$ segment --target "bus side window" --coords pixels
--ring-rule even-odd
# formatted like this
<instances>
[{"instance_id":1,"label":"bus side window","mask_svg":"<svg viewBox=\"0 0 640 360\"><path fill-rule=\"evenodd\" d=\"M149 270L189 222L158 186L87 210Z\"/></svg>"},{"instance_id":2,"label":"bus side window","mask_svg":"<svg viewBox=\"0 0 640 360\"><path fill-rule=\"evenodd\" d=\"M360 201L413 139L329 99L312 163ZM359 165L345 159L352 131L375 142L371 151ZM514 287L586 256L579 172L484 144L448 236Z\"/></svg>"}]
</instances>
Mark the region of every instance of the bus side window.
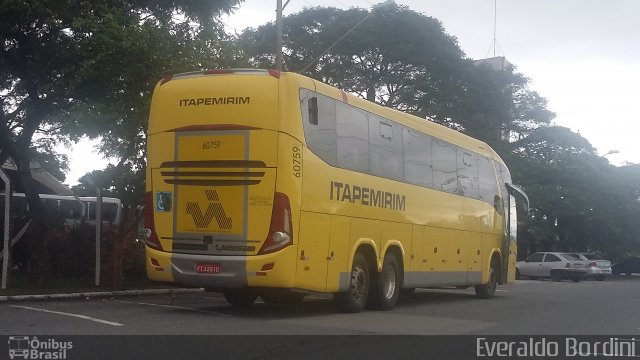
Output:
<instances>
[{"instance_id":1,"label":"bus side window","mask_svg":"<svg viewBox=\"0 0 640 360\"><path fill-rule=\"evenodd\" d=\"M459 191L458 188L456 152L456 146L447 142L436 139L432 140L433 170L433 180L435 189L458 195Z\"/></svg>"},{"instance_id":2,"label":"bus side window","mask_svg":"<svg viewBox=\"0 0 640 360\"><path fill-rule=\"evenodd\" d=\"M95 220L96 218L96 204L93 202L87 202L87 208L88 214L87 219L90 220Z\"/></svg>"},{"instance_id":3,"label":"bus side window","mask_svg":"<svg viewBox=\"0 0 640 360\"><path fill-rule=\"evenodd\" d=\"M102 219L103 221L107 221L111 223L115 223L118 207L118 205L114 203L103 203L102 212Z\"/></svg>"},{"instance_id":4,"label":"bus side window","mask_svg":"<svg viewBox=\"0 0 640 360\"><path fill-rule=\"evenodd\" d=\"M301 89L300 93L304 132L307 145L310 150L328 164L334 166L337 164L337 147L336 124L336 115L335 100L319 94L317 94L305 89Z\"/></svg>"},{"instance_id":5,"label":"bus side window","mask_svg":"<svg viewBox=\"0 0 640 360\"><path fill-rule=\"evenodd\" d=\"M404 158L404 179L409 183L422 186L429 188L433 187L432 149L432 137L411 129L403 128Z\"/></svg>"},{"instance_id":6,"label":"bus side window","mask_svg":"<svg viewBox=\"0 0 640 360\"><path fill-rule=\"evenodd\" d=\"M471 152L458 148L457 161L458 180L460 187L460 195L471 198L478 199L479 197L478 182L478 168L477 155Z\"/></svg>"},{"instance_id":7,"label":"bus side window","mask_svg":"<svg viewBox=\"0 0 640 360\"><path fill-rule=\"evenodd\" d=\"M369 124L367 112L340 102L336 102L336 119L337 141L337 162L339 167L364 173L369 173L370 165L369 132Z\"/></svg>"},{"instance_id":8,"label":"bus side window","mask_svg":"<svg viewBox=\"0 0 640 360\"><path fill-rule=\"evenodd\" d=\"M391 179L399 180L403 180L404 167L403 155L402 128L397 124L376 115L369 114L370 167L371 174Z\"/></svg>"},{"instance_id":9,"label":"bus side window","mask_svg":"<svg viewBox=\"0 0 640 360\"><path fill-rule=\"evenodd\" d=\"M498 195L498 190L496 178L496 174L493 168L492 163L486 156L479 156L478 160L479 176L479 191L480 199L490 204L495 207L499 214L502 212L500 198Z\"/></svg>"},{"instance_id":10,"label":"bus side window","mask_svg":"<svg viewBox=\"0 0 640 360\"><path fill-rule=\"evenodd\" d=\"M80 203L75 200L63 200L60 204L60 210L66 219L81 219L82 213L82 207Z\"/></svg>"}]
</instances>

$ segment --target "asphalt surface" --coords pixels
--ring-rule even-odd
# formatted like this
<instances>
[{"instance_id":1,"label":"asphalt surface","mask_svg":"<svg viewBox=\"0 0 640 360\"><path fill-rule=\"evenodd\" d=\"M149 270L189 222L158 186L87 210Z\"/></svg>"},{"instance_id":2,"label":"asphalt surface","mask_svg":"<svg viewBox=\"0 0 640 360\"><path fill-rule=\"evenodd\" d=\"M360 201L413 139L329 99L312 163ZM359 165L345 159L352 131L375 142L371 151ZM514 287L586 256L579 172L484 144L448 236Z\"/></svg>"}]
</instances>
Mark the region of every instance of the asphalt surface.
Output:
<instances>
[{"instance_id":1,"label":"asphalt surface","mask_svg":"<svg viewBox=\"0 0 640 360\"><path fill-rule=\"evenodd\" d=\"M220 293L193 293L93 299L42 301L25 301L0 303L0 335L128 335L322 335L365 334L388 335L446 335L457 334L480 335L640 335L640 276L621 276L602 281L554 282L547 280L518 280L515 285L500 286L496 297L490 300L477 299L472 288L464 290L450 289L419 289L414 294L403 297L393 311L367 311L357 314L346 314L337 312L329 296L310 295L299 305L273 305L258 301L251 309L239 309L230 307Z\"/></svg>"}]
</instances>

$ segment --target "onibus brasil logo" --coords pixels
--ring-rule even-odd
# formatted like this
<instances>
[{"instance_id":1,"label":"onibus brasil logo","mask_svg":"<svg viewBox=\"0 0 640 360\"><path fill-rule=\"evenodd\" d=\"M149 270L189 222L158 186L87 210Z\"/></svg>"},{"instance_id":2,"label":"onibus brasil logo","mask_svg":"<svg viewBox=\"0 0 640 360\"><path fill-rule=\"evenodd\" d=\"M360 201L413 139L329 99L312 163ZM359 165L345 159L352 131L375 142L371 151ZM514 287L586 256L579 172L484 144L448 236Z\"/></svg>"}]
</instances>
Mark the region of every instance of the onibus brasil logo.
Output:
<instances>
[{"instance_id":1,"label":"onibus brasil logo","mask_svg":"<svg viewBox=\"0 0 640 360\"><path fill-rule=\"evenodd\" d=\"M67 359L68 351L72 349L73 345L71 341L59 341L50 338L46 339L39 339L35 336L31 337L27 336L10 336L8 341L9 357L10 360L19 359L39 360L44 359L58 359L60 360Z\"/></svg>"}]
</instances>

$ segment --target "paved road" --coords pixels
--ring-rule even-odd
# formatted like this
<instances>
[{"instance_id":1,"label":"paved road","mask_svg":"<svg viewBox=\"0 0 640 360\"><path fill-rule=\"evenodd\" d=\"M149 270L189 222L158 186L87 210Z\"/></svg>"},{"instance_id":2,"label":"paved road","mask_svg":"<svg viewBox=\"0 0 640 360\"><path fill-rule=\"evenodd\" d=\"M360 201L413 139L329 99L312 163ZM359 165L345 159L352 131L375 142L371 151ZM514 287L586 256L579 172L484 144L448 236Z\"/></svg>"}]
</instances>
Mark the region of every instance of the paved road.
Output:
<instances>
[{"instance_id":1,"label":"paved road","mask_svg":"<svg viewBox=\"0 0 640 360\"><path fill-rule=\"evenodd\" d=\"M551 335L556 334L597 335L640 335L640 276L615 277L606 281L563 282L519 280L514 286L499 286L497 297L491 300L476 299L473 290L437 289L417 290L415 294L403 298L392 312L368 311L358 314L337 313L329 297L310 296L299 306L286 306L257 303L250 309L235 309L229 306L220 294L206 293L63 301L19 302L0 304L0 335L150 334L234 334L238 335L275 334L281 335L300 334L405 334L421 335L444 334L500 335Z\"/></svg>"}]
</instances>

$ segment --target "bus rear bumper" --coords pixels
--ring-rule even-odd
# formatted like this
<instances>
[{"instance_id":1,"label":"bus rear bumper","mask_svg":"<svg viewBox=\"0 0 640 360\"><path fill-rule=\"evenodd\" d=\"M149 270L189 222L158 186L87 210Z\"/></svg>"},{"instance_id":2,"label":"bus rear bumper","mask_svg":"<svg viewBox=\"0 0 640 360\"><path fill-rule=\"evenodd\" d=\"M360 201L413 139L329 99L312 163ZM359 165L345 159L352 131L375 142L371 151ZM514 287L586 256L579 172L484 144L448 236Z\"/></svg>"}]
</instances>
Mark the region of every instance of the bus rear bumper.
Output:
<instances>
[{"instance_id":1,"label":"bus rear bumper","mask_svg":"<svg viewBox=\"0 0 640 360\"><path fill-rule=\"evenodd\" d=\"M249 256L221 256L173 253L161 251L146 247L146 264L148 278L153 281L171 282L190 287L202 287L213 290L236 289L251 287L266 287L289 288L294 286L296 265L295 258L297 252L295 244L272 254ZM205 273L197 271L198 265L210 265L215 272Z\"/></svg>"}]
</instances>

